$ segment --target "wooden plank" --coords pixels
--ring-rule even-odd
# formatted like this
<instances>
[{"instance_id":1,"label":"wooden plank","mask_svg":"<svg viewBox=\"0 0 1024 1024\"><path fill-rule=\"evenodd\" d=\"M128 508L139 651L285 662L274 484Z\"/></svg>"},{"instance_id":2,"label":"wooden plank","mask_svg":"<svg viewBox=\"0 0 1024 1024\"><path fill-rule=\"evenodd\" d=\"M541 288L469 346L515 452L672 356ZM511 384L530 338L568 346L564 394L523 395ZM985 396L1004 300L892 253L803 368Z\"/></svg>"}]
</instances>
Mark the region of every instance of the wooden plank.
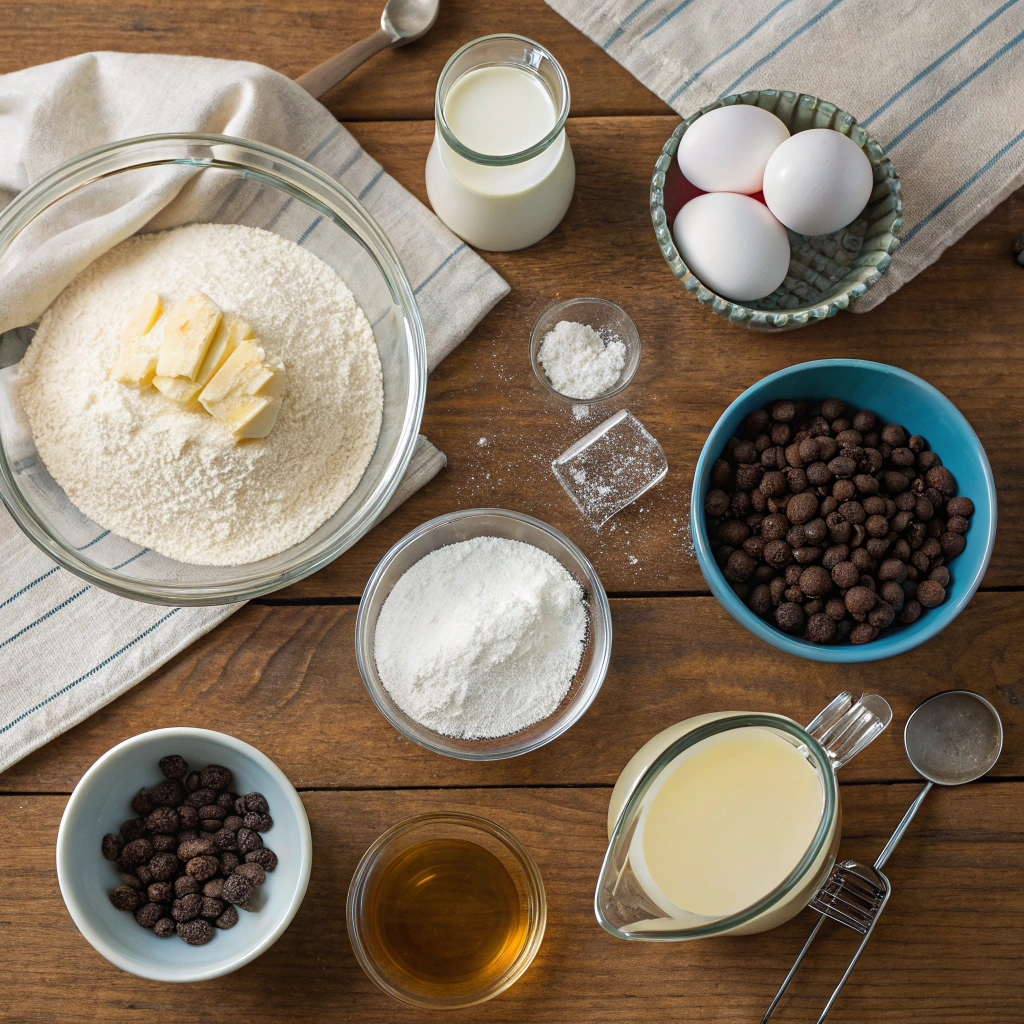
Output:
<instances>
[{"instance_id":1,"label":"wooden plank","mask_svg":"<svg viewBox=\"0 0 1024 1024\"><path fill-rule=\"evenodd\" d=\"M996 776L1024 776L1024 693L1017 654L1024 603L1023 594L979 594L965 612L929 645L890 661L858 666L822 665L788 656L761 642L736 624L711 597L613 600L614 645L611 669L595 704L567 734L537 752L505 761L472 763L435 755L402 738L369 700L356 669L353 644L355 607L247 607L129 693L0 775L0 792L69 792L87 767L114 743L146 730L175 725L219 728L257 746L280 765L296 786L305 788L576 784L611 784L632 754L660 729L695 714L728 709L780 712L806 723L840 691L881 693L892 703L896 720L886 734L842 772L844 780L914 780L902 746L902 725L916 705L935 692L958 687L979 690L1001 710L1007 738Z\"/></svg>"},{"instance_id":2,"label":"wooden plank","mask_svg":"<svg viewBox=\"0 0 1024 1024\"><path fill-rule=\"evenodd\" d=\"M577 119L569 127L578 167L577 192L565 221L550 237L525 252L486 255L514 289L431 377L422 430L449 456L448 470L331 567L280 595L310 598L359 594L374 565L393 542L423 521L456 508L494 505L529 512L566 532L593 561L609 592L707 590L689 542L689 493L694 466L708 432L729 402L758 379L788 365L820 357L854 356L898 364L931 382L955 402L978 431L993 466L998 490L1000 528L986 586L1024 585L1024 477L1017 469L1024 438L1021 418L1011 411L1024 373L1024 305L1019 301L1024 273L1012 258L1012 242L1024 219L1024 189L1012 197L921 275L869 314L844 313L811 329L768 338L730 325L699 306L670 274L655 243L648 208L649 176L660 147L676 122L668 118ZM619 399L579 423L566 405L549 397L535 380L527 357L530 334L538 315L554 300L591 293L619 302L637 322L644 351L635 381ZM549 462L602 418L625 404L665 446L670 468L665 481L598 533L585 522L551 474ZM431 125L350 124L365 147L424 202L423 165L431 139ZM927 436L926 424L912 426Z\"/></svg>"},{"instance_id":3,"label":"wooden plank","mask_svg":"<svg viewBox=\"0 0 1024 1024\"><path fill-rule=\"evenodd\" d=\"M108 50L196 55L259 62L294 78L377 29L384 0L276 0L254 4L247 0L168 0L162 4L97 0L0 0L4 45L0 54L0 74L91 50ZM570 82L573 114L665 113L670 109L636 79L540 0L442 0L438 22L424 39L401 49L380 54L325 97L335 115L351 119L432 119L436 81L448 57L462 44L485 34L503 32L524 33L548 47L564 67Z\"/></svg>"},{"instance_id":4,"label":"wooden plank","mask_svg":"<svg viewBox=\"0 0 1024 1024\"><path fill-rule=\"evenodd\" d=\"M126 1019L139 1022L191 1022L213 1014L219 1022L343 1021L384 1023L436 1020L436 1016L400 1005L376 989L358 967L347 940L343 907L349 878L365 848L386 827L417 812L458 809L480 814L508 827L532 853L544 877L549 905L546 936L535 962L518 985L465 1018L477 1022L624 1024L650 1020L744 1022L758 1020L815 919L809 910L781 928L758 936L680 944L624 943L602 933L592 914L593 891L605 845L606 790L517 790L350 793L303 793L313 832L314 862L307 897L290 929L259 961L215 982L180 986L138 980L107 963L80 937L62 904L53 867L53 846L65 799L57 796L0 797L0 820L18 849L0 876L5 955L0 960L0 1020L88 1022ZM830 1019L837 1023L932 1024L936 1021L1007 1024L1024 1016L1020 953L1024 939L1024 893L1008 867L1024 858L1024 836L1018 811L1024 783L999 783L932 793L887 869L895 895ZM917 785L843 787L845 835L841 855L873 860L918 790ZM854 934L833 925L778 1012L780 1021L813 1021L857 942Z\"/></svg>"}]
</instances>

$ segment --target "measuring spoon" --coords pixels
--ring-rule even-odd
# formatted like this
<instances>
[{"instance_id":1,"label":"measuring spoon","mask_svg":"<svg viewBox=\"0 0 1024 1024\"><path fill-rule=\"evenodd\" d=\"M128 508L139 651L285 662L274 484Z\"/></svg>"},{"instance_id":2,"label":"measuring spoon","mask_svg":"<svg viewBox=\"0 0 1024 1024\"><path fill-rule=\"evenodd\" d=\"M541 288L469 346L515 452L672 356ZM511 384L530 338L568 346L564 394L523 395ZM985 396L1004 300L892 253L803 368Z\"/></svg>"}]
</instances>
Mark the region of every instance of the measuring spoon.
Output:
<instances>
[{"instance_id":1,"label":"measuring spoon","mask_svg":"<svg viewBox=\"0 0 1024 1024\"><path fill-rule=\"evenodd\" d=\"M322 96L368 59L385 48L396 48L418 39L427 33L434 24L439 12L440 0L388 0L381 15L380 29L299 77L296 82L316 99Z\"/></svg>"}]
</instances>

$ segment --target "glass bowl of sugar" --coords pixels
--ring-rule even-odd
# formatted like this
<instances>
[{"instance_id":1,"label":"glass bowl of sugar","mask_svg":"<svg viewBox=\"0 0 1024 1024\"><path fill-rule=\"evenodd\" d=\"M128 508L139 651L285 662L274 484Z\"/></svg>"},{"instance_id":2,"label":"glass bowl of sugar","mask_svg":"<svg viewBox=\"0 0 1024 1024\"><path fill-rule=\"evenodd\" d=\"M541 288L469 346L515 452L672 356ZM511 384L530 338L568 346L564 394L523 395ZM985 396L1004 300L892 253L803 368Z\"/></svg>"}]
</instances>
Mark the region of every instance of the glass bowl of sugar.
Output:
<instances>
[{"instance_id":1,"label":"glass bowl of sugar","mask_svg":"<svg viewBox=\"0 0 1024 1024\"><path fill-rule=\"evenodd\" d=\"M551 742L579 720L595 699L603 683L610 660L612 637L610 606L599 577L588 559L570 540L549 525L519 512L487 508L457 511L427 522L401 539L382 559L368 582L359 606L355 630L356 661L366 689L379 710L403 736L434 752L464 760L485 761L519 756ZM544 617L572 613L571 603L582 603L582 614L571 624L579 628L582 655L578 648L550 706L537 701L544 715L531 722L532 714L516 715L535 699L537 680L547 666L512 662L519 653L534 651L566 631L560 621L531 618L534 607ZM511 592L522 578L507 556L520 556L552 584L541 591L499 603L490 617L483 611L477 623L453 621L453 616L475 613L466 592L482 581L491 554L497 555L493 582ZM495 658L508 658L506 679L514 682L505 692L479 699L479 686L491 685L497 674L486 675L487 682L453 679L464 664L492 664ZM471 720L475 701L478 714L489 703L515 731L485 726ZM495 550L469 568L454 557L454 546L460 546L469 559L480 555L479 545L463 545L465 541L493 540ZM399 584L402 601L419 594L419 607L407 602L408 617L396 619L385 606ZM397 657L420 701L411 701L396 687L392 673ZM511 626L502 637L480 637L486 627L501 631L523 613L527 625L517 638ZM459 661L467 637L484 648ZM431 558L436 569L431 579L422 571ZM488 601L487 586L480 586L479 604ZM438 559L444 548L450 558ZM559 589L559 575L568 589Z\"/></svg>"},{"instance_id":2,"label":"glass bowl of sugar","mask_svg":"<svg viewBox=\"0 0 1024 1024\"><path fill-rule=\"evenodd\" d=\"M641 347L638 331L633 321L620 306L608 300L594 297L579 297L558 302L547 309L537 321L532 333L530 348L531 364L538 381L545 390L562 401L577 404L600 403L618 395L630 384L639 366Z\"/></svg>"}]
</instances>

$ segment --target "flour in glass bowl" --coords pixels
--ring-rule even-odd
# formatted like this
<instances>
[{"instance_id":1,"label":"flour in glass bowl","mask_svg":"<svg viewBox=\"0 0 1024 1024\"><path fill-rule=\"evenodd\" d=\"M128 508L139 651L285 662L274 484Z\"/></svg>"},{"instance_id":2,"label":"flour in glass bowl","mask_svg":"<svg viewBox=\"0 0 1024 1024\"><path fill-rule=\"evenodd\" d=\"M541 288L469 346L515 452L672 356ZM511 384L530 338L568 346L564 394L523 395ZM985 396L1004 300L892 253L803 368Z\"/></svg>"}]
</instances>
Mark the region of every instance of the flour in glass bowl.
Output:
<instances>
[{"instance_id":1,"label":"flour in glass bowl","mask_svg":"<svg viewBox=\"0 0 1024 1024\"><path fill-rule=\"evenodd\" d=\"M381 364L371 327L346 284L331 267L310 252L272 232L241 225L195 224L125 240L81 272L46 311L18 372L19 398L31 425L38 453L52 476L79 509L105 529L184 563L212 565L244 564L272 556L304 540L336 512L357 486L375 449L382 419L383 397ZM277 423L266 439L236 441L225 427L202 410L185 410L153 389L135 390L108 379L107 372L119 349L119 329L145 292L159 292L166 308L195 289L203 292L225 311L248 321L268 354L284 360L288 384Z\"/></svg>"},{"instance_id":2,"label":"flour in glass bowl","mask_svg":"<svg viewBox=\"0 0 1024 1024\"><path fill-rule=\"evenodd\" d=\"M582 660L588 637L587 609L581 586L555 557L530 544L506 538L483 536L444 546L425 555L400 577L381 607L375 628L374 653L380 681L401 710L419 723L443 735L465 739L494 738L509 735L551 715L565 698Z\"/></svg>"}]
</instances>

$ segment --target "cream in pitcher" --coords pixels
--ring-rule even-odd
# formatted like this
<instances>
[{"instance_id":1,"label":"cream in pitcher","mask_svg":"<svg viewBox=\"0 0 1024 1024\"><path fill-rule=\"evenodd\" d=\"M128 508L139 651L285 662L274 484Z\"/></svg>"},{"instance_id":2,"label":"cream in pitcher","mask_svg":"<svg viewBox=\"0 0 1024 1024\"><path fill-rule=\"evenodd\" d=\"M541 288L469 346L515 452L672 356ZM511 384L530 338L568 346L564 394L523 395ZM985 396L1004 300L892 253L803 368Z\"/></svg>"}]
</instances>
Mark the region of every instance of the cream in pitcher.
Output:
<instances>
[{"instance_id":1,"label":"cream in pitcher","mask_svg":"<svg viewBox=\"0 0 1024 1024\"><path fill-rule=\"evenodd\" d=\"M726 933L739 934L767 930L794 916L808 902L831 867L839 844L841 814L834 772L876 737L892 720L888 704L878 696L864 696L857 703L843 693L805 729L784 716L732 712L698 716L664 730L642 747L626 766L614 787L609 812L610 843L598 884L594 907L604 929L621 938L686 939Z\"/></svg>"},{"instance_id":2,"label":"cream in pitcher","mask_svg":"<svg viewBox=\"0 0 1024 1024\"><path fill-rule=\"evenodd\" d=\"M560 66L542 46L516 35L496 35L481 38L462 47L449 61L439 79L435 104L435 137L426 163L426 187L433 210L449 227L472 246L491 251L509 251L532 245L552 231L565 215L575 187L575 164L564 126L569 107L568 83Z\"/></svg>"}]
</instances>

